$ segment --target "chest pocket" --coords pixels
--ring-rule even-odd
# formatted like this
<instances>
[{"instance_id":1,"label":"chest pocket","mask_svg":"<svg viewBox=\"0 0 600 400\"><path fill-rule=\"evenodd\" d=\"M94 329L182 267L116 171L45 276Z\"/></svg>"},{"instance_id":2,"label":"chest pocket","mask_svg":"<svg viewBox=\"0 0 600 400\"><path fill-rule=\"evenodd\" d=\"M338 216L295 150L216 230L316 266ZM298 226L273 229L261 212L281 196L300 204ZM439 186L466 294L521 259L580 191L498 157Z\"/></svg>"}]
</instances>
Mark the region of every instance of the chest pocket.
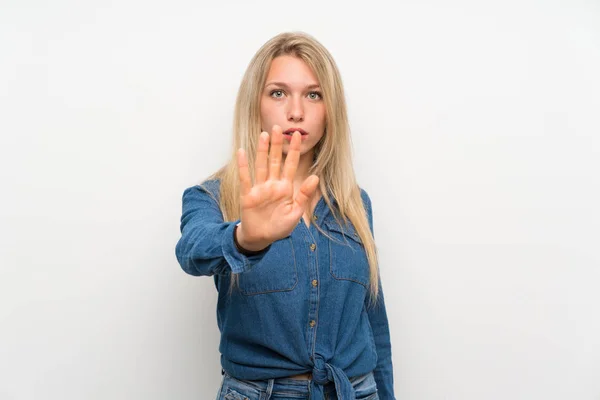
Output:
<instances>
[{"instance_id":1,"label":"chest pocket","mask_svg":"<svg viewBox=\"0 0 600 400\"><path fill-rule=\"evenodd\" d=\"M275 292L290 291L294 289L298 281L296 262L292 240L288 237L272 243L271 247L261 260L257 263L248 271L239 274L239 282L240 290L243 295L254 295Z\"/></svg>"},{"instance_id":2,"label":"chest pocket","mask_svg":"<svg viewBox=\"0 0 600 400\"><path fill-rule=\"evenodd\" d=\"M352 281L362 285L368 287L370 281L369 276L370 271L365 249L351 222L341 227L332 217L325 220L324 223L328 230L328 234L332 237L329 240L330 270L331 274L335 279Z\"/></svg>"}]
</instances>

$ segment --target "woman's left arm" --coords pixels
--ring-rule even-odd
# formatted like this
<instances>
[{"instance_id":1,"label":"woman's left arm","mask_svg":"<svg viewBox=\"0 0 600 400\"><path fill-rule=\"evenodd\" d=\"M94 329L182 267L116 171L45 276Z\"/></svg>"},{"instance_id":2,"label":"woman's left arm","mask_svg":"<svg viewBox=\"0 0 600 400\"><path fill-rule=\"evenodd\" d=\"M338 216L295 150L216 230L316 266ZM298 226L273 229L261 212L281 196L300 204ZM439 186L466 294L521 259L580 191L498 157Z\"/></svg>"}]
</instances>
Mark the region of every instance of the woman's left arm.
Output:
<instances>
[{"instance_id":1,"label":"woman's left arm","mask_svg":"<svg viewBox=\"0 0 600 400\"><path fill-rule=\"evenodd\" d=\"M379 278L379 292L376 304L367 306L367 312L372 330L377 354L377 364L374 373L378 391L378 396L380 400L395 400L393 381L393 370L390 335L389 327L384 298L383 287ZM374 236L373 223L373 216L370 198L364 189L361 189L361 194L367 213L371 232ZM367 295L366 304L369 298Z\"/></svg>"},{"instance_id":2,"label":"woman's left arm","mask_svg":"<svg viewBox=\"0 0 600 400\"><path fill-rule=\"evenodd\" d=\"M389 328L384 299L383 292L380 281L379 293L376 305L367 308L369 319L373 334L377 355L377 363L374 374L380 400L395 400L393 381L393 368L391 350L391 344Z\"/></svg>"}]
</instances>

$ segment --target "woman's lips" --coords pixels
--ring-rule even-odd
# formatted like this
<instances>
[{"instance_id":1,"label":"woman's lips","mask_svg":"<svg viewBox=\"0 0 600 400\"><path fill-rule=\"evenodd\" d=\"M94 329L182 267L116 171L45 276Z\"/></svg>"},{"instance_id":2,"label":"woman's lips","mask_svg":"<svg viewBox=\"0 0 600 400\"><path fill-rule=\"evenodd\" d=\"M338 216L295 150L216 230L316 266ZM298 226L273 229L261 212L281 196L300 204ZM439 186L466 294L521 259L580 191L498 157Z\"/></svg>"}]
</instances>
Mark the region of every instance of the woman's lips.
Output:
<instances>
[{"instance_id":1,"label":"woman's lips","mask_svg":"<svg viewBox=\"0 0 600 400\"><path fill-rule=\"evenodd\" d=\"M309 133L300 128L292 127L283 132L284 134L288 134L290 135L294 133L296 131L300 132L302 135L306 135Z\"/></svg>"},{"instance_id":2,"label":"woman's lips","mask_svg":"<svg viewBox=\"0 0 600 400\"><path fill-rule=\"evenodd\" d=\"M283 137L289 141L291 141L293 133L297 131L301 134L301 140L303 141L307 139L308 135L308 133L303 130L299 128L291 128L283 132Z\"/></svg>"}]
</instances>

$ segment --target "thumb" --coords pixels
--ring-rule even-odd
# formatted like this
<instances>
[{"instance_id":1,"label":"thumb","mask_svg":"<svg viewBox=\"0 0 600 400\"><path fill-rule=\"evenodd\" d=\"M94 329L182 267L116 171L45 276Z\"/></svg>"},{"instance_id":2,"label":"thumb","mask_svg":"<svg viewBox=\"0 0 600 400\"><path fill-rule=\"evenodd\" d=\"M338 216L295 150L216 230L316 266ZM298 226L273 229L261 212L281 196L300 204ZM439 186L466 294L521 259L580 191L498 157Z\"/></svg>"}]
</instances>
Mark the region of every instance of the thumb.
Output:
<instances>
[{"instance_id":1,"label":"thumb","mask_svg":"<svg viewBox=\"0 0 600 400\"><path fill-rule=\"evenodd\" d=\"M319 178L315 175L311 175L303 182L294 200L295 206L303 210L306 206L315 193L317 187L319 183Z\"/></svg>"}]
</instances>

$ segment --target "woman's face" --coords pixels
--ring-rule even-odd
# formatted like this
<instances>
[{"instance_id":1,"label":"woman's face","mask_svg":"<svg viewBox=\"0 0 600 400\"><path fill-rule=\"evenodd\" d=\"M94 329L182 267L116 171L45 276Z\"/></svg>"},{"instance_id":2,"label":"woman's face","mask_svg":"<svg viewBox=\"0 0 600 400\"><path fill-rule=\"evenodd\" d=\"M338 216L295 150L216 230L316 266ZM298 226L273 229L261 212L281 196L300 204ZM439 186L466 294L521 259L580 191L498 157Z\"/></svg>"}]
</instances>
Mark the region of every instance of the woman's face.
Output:
<instances>
[{"instance_id":1,"label":"woman's face","mask_svg":"<svg viewBox=\"0 0 600 400\"><path fill-rule=\"evenodd\" d=\"M294 128L303 130L306 135L303 134L300 151L301 155L313 152L313 148L323 136L326 122L326 111L321 89L314 73L304 61L294 56L285 55L274 58L268 73L261 97L261 130L271 133L273 125L279 125L284 133L283 153L287 155L292 135L284 135L288 129Z\"/></svg>"}]
</instances>

